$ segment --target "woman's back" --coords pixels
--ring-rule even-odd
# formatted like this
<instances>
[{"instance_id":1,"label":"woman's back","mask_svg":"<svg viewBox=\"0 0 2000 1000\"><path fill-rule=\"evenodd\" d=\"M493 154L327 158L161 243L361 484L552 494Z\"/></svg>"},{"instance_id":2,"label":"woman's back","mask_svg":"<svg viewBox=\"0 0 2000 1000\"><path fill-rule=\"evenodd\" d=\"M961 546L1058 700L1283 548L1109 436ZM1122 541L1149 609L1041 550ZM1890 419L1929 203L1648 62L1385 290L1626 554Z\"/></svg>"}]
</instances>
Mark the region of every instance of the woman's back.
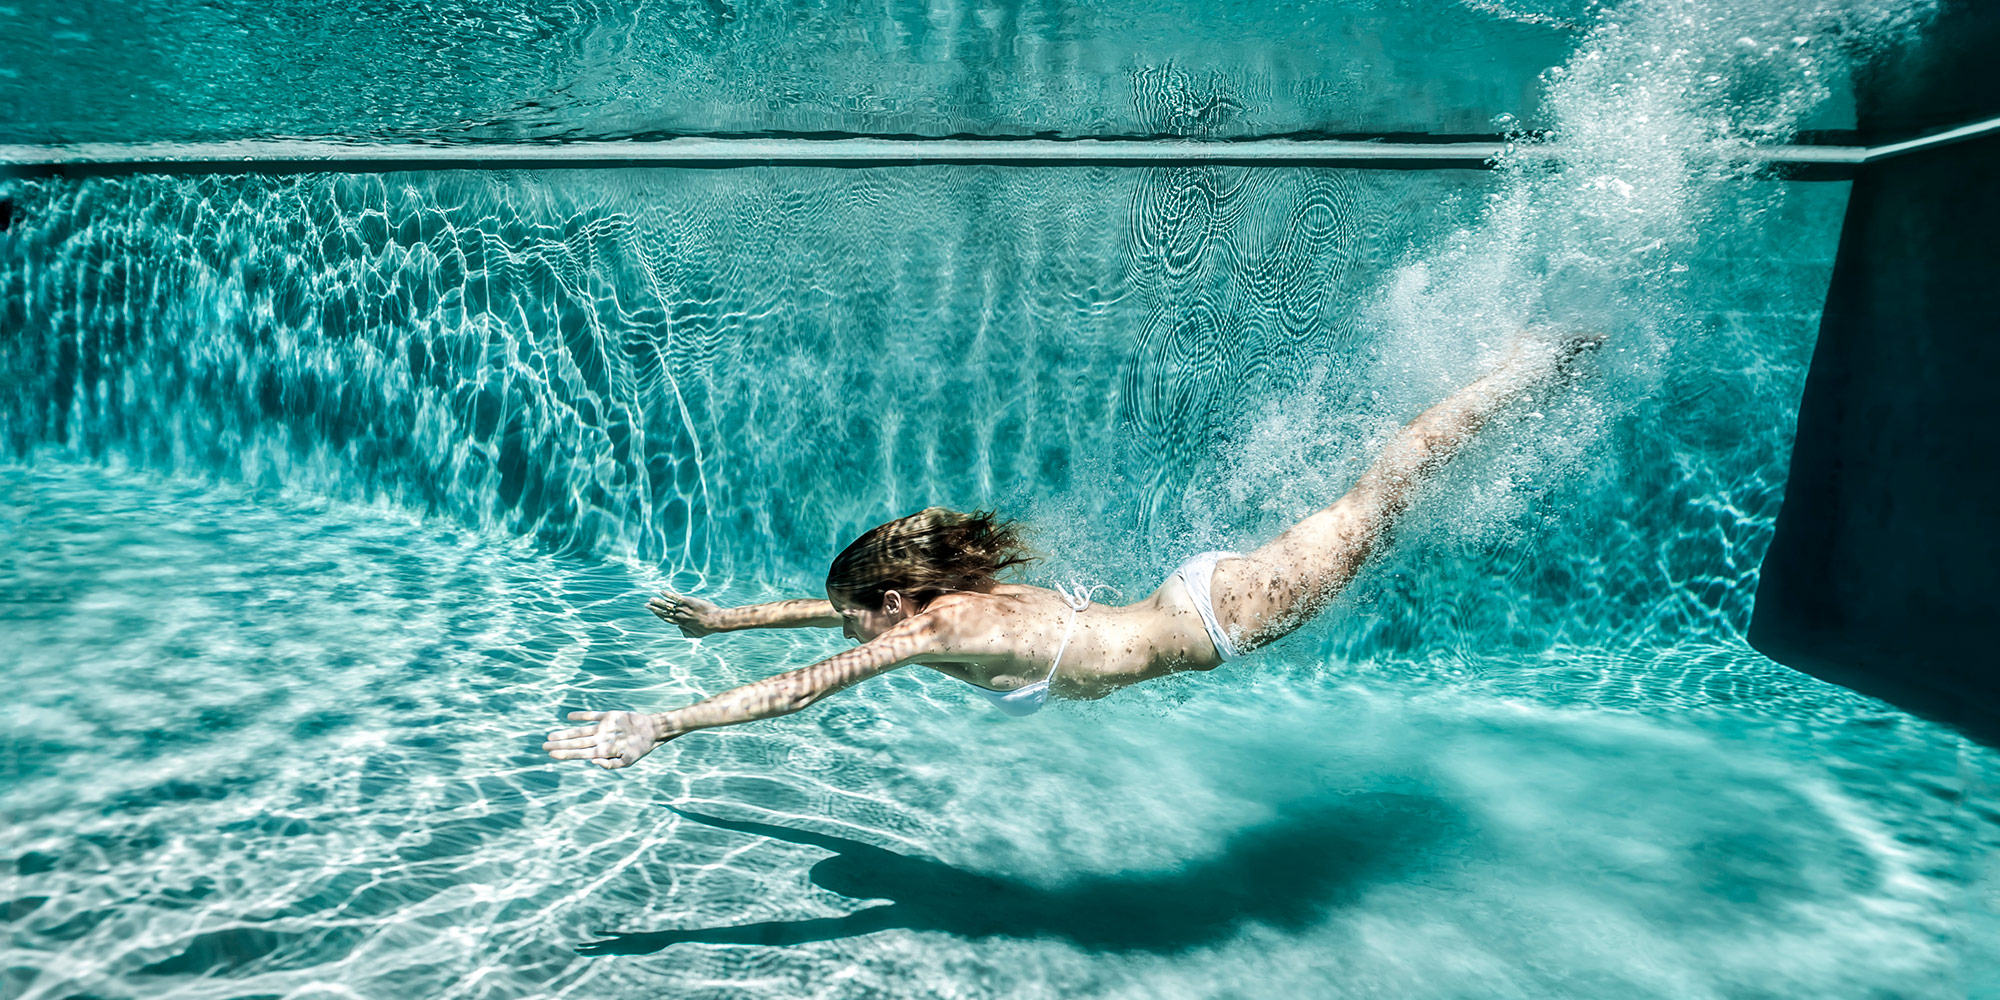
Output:
<instances>
[{"instance_id":1,"label":"woman's back","mask_svg":"<svg viewBox=\"0 0 2000 1000\"><path fill-rule=\"evenodd\" d=\"M977 655L917 659L918 663L982 688L1007 692L1051 676L1052 689L1064 698L1097 698L1128 684L1182 670L1211 668L1219 663L1198 615L1192 610L1184 582L1177 574L1143 600L1124 606L1092 602L1077 611L1060 591L1015 584L998 584L988 591L950 594L933 601L921 614L936 617L953 651L975 651Z\"/></svg>"}]
</instances>

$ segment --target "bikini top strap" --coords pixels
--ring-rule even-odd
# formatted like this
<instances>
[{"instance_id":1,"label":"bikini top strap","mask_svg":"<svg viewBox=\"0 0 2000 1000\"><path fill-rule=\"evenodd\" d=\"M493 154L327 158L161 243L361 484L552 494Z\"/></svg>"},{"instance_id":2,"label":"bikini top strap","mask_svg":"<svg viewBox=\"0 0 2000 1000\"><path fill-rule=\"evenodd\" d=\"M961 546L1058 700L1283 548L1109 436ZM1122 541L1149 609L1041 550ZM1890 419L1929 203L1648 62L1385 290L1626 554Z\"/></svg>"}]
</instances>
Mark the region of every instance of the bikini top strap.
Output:
<instances>
[{"instance_id":1,"label":"bikini top strap","mask_svg":"<svg viewBox=\"0 0 2000 1000\"><path fill-rule=\"evenodd\" d=\"M1066 587L1060 582L1055 583L1053 588L1064 600L1072 610L1072 619L1075 612L1080 612L1088 608L1094 591L1097 587L1085 587L1072 581L1071 587Z\"/></svg>"},{"instance_id":2,"label":"bikini top strap","mask_svg":"<svg viewBox=\"0 0 2000 1000\"><path fill-rule=\"evenodd\" d=\"M1074 630L1077 614L1090 606L1090 589L1074 584L1069 589L1059 582L1054 585L1055 591L1063 598L1070 610L1066 621L1064 633L1052 662L1051 668L1043 683L1052 682Z\"/></svg>"}]
</instances>

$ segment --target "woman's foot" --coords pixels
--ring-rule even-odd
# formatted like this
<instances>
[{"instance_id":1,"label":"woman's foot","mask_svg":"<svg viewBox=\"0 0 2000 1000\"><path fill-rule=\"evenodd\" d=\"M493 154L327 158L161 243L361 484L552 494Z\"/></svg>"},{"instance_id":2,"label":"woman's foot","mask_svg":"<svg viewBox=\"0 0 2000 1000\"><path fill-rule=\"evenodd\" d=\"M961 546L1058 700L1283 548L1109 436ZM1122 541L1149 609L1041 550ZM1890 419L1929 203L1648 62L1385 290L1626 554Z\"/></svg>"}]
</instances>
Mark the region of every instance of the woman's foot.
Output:
<instances>
[{"instance_id":1,"label":"woman's foot","mask_svg":"<svg viewBox=\"0 0 2000 1000\"><path fill-rule=\"evenodd\" d=\"M1555 379L1565 379L1575 376L1578 358L1602 345L1607 337L1601 332L1544 328L1525 328L1515 338L1504 367L1520 371L1532 384Z\"/></svg>"}]
</instances>

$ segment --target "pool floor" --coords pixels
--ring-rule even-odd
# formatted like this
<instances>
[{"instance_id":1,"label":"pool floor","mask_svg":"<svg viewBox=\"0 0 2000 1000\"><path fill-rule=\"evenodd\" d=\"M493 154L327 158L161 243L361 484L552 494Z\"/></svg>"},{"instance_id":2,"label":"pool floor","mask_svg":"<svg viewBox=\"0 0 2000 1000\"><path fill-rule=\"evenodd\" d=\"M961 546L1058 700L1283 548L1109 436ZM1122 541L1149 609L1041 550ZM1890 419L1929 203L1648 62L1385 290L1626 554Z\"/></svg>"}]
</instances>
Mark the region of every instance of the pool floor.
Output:
<instances>
[{"instance_id":1,"label":"pool floor","mask_svg":"<svg viewBox=\"0 0 2000 1000\"><path fill-rule=\"evenodd\" d=\"M621 774L547 761L537 743L561 712L584 707L667 707L838 649L837 638L797 633L681 640L641 609L653 578L615 562L571 559L404 512L52 460L0 468L1 579L11 700L5 744L8 996L603 996L632 991L681 996L1957 997L1993 995L1999 760L1946 731L1720 643L1632 652L1574 648L1530 656L1458 651L1419 661L1325 662L1307 641L1280 645L1223 669L1016 721L991 712L950 679L906 669L787 719L686 738Z\"/></svg>"}]
</instances>

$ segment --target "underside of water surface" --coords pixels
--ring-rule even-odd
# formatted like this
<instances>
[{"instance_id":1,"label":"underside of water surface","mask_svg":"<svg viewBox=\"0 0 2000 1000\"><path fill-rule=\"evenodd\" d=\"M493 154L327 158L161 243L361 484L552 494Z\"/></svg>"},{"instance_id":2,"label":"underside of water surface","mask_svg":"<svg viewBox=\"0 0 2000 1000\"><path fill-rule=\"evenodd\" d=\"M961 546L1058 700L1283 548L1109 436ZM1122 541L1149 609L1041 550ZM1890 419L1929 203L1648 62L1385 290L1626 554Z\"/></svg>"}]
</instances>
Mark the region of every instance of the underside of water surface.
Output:
<instances>
[{"instance_id":1,"label":"underside of water surface","mask_svg":"<svg viewBox=\"0 0 2000 1000\"><path fill-rule=\"evenodd\" d=\"M1522 3L1440 4L1526 67L1542 154L1483 170L982 166L0 179L0 549L5 996L830 996L1966 997L1996 995L1996 755L1946 729L1767 661L1744 643L1848 187L1746 170L1727 154L1837 116L1851 67L1922 21L1914 4ZM538 743L568 710L673 707L846 649L839 636L797 631L684 640L642 609L662 585L728 604L819 594L829 558L868 526L936 503L1021 517L1043 557L1020 580L1108 585L1102 599L1137 601L1195 551L1252 546L1341 495L1397 426L1494 364L1524 324L1605 332L1581 379L1512 407L1432 484L1384 551L1320 620L1240 662L1011 720L955 681L909 666L788 718L686 737L623 773L548 761ZM572 89L571 124L589 134L727 126L743 95L674 61L751 57L691 28L661 51L620 42L625 89L709 80L673 121L630 123L611 89ZM1105 52L1071 46L1068 61L974 103L916 109L994 133L1040 105L1097 118L1038 80L1121 79L1112 131L1153 132L1144 80ZM150 139L301 133L267 108L169 101ZM880 129L824 76L773 128ZM134 138L116 105L50 102L32 117L69 139ZM1337 132L1298 103L1256 99L1289 64L1205 78L1257 114ZM1411 5L1329 5L1349 39ZM359 132L428 127L417 98ZM348 114L325 91L284 104L302 116ZM1102 34L1088 17L1036 37ZM914 48L873 50L941 73Z\"/></svg>"}]
</instances>

